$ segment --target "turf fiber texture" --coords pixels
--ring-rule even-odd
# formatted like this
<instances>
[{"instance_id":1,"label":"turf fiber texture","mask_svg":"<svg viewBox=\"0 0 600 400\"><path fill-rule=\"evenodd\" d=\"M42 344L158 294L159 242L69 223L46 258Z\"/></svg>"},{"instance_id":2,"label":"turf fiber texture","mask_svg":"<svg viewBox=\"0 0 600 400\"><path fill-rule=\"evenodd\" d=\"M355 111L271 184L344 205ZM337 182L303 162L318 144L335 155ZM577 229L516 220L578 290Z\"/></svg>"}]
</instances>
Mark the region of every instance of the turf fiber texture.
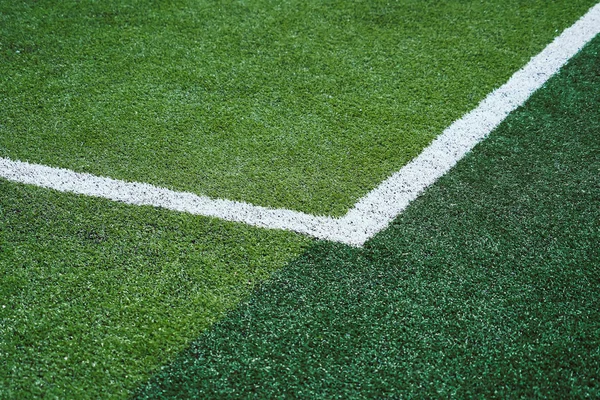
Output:
<instances>
[{"instance_id":1,"label":"turf fiber texture","mask_svg":"<svg viewBox=\"0 0 600 400\"><path fill-rule=\"evenodd\" d=\"M262 230L241 225L146 207L129 206L104 200L61 193L0 180L0 399L53 398L124 398L162 364L170 361L204 330L250 293L252 287L300 253L311 240L289 232Z\"/></svg>"},{"instance_id":2,"label":"turf fiber texture","mask_svg":"<svg viewBox=\"0 0 600 400\"><path fill-rule=\"evenodd\" d=\"M361 249L320 242L258 289L250 299L200 337L190 348L139 390L137 398L261 398L462 397L517 398L522 397L591 398L600 396L600 206L600 38L596 38L558 75L509 118L454 169L417 200L391 226Z\"/></svg>"},{"instance_id":3,"label":"turf fiber texture","mask_svg":"<svg viewBox=\"0 0 600 400\"><path fill-rule=\"evenodd\" d=\"M363 195L417 154L427 143L501 84L597 1L591 0L396 1L292 0L215 1L211 0L143 1L139 0L0 2L0 156L133 181L140 181L220 198L245 201L264 206L290 208L314 214L342 215Z\"/></svg>"}]
</instances>

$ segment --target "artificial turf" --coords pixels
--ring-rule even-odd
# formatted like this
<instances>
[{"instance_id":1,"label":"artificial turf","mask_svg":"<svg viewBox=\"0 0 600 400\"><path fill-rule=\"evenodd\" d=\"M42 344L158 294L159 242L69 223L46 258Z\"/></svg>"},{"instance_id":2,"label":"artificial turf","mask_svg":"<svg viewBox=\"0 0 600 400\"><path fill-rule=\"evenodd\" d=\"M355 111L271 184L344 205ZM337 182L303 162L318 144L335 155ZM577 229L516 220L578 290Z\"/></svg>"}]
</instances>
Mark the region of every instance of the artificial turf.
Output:
<instances>
[{"instance_id":1,"label":"artificial turf","mask_svg":"<svg viewBox=\"0 0 600 400\"><path fill-rule=\"evenodd\" d=\"M310 240L289 232L261 230L241 225L145 207L129 206L104 200L61 193L0 180L0 399L53 398L124 398L162 364L166 363L187 346L189 342L247 295L255 284L296 256Z\"/></svg>"},{"instance_id":2,"label":"artificial turf","mask_svg":"<svg viewBox=\"0 0 600 400\"><path fill-rule=\"evenodd\" d=\"M461 162L414 203L390 227L359 249L321 241L259 288L249 300L198 338L186 351L139 390L137 398L375 398L390 397L449 398L598 398L600 393L600 123L600 37L596 38L559 73Z\"/></svg>"},{"instance_id":3,"label":"artificial turf","mask_svg":"<svg viewBox=\"0 0 600 400\"><path fill-rule=\"evenodd\" d=\"M133 181L141 181L221 198L248 201L254 204L295 209L315 214L342 215L356 200L417 154L432 138L470 109L585 12L597 0L535 0L451 1L383 0L341 1L259 0L247 1L183 0L164 2L135 0L103 1L80 0L21 2L0 0L0 156Z\"/></svg>"}]
</instances>

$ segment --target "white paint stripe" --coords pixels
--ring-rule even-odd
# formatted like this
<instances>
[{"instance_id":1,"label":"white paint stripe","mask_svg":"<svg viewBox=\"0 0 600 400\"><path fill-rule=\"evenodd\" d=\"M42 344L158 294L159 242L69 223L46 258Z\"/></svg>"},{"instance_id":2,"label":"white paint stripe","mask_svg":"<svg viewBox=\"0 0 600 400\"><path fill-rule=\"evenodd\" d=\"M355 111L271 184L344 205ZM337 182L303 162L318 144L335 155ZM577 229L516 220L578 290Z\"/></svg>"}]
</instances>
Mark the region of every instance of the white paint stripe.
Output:
<instances>
[{"instance_id":1,"label":"white paint stripe","mask_svg":"<svg viewBox=\"0 0 600 400\"><path fill-rule=\"evenodd\" d=\"M361 246L374 235L383 229L421 193L449 170L494 129L513 111L521 105L587 43L600 32L600 2L571 27L566 30L523 68L514 74L507 83L487 96L478 107L455 122L428 146L422 153L364 197L342 218L316 216L285 209L272 209L229 200L215 199L184 192L178 192L144 183L129 182L30 163L0 158L0 176L12 181L90 196L100 197L136 205L148 205L182 212L219 218L265 228L289 230L328 240L340 242L355 246Z\"/></svg>"},{"instance_id":2,"label":"white paint stripe","mask_svg":"<svg viewBox=\"0 0 600 400\"><path fill-rule=\"evenodd\" d=\"M65 192L70 192L88 196L100 197L133 205L147 205L166 208L171 210L219 218L266 228L292 230L318 237L328 235L323 231L331 230L331 218L314 216L295 211L282 209L270 209L241 202L210 198L184 192L178 192L144 183L129 182L77 172L65 169L0 158L0 176L12 181L39 186Z\"/></svg>"},{"instance_id":3,"label":"white paint stripe","mask_svg":"<svg viewBox=\"0 0 600 400\"><path fill-rule=\"evenodd\" d=\"M360 245L385 227L398 215L425 189L446 173L462 158L492 131L513 111L520 106L586 44L600 32L600 2L571 27L567 29L524 67L513 75L506 84L491 93L473 110L455 122L430 144L422 153L364 197L358 201L343 219L357 228L360 234L353 238L352 244Z\"/></svg>"}]
</instances>

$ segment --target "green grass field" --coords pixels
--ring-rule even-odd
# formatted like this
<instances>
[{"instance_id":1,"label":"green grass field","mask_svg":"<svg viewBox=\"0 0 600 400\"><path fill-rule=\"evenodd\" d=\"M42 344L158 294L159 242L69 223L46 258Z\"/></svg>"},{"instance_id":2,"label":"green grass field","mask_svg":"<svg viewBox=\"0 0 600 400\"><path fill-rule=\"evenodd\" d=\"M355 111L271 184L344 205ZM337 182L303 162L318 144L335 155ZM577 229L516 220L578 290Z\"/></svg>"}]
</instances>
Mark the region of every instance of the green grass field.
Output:
<instances>
[{"instance_id":1,"label":"green grass field","mask_svg":"<svg viewBox=\"0 0 600 400\"><path fill-rule=\"evenodd\" d=\"M600 393L600 223L600 38L594 40L487 139L362 249L310 239L302 235L54 191L0 179L0 398L149 398L296 397L319 398L401 397L598 397ZM417 154L448 125L471 109L594 5L595 1L257 1L0 1L0 156L261 205L337 216Z\"/></svg>"},{"instance_id":2,"label":"green grass field","mask_svg":"<svg viewBox=\"0 0 600 400\"><path fill-rule=\"evenodd\" d=\"M249 300L193 343L170 367L162 371L139 392L138 398L384 398L597 398L600 394L600 206L600 36L561 73L501 125L493 135L409 208L392 226L361 249L319 242L258 289Z\"/></svg>"},{"instance_id":3,"label":"green grass field","mask_svg":"<svg viewBox=\"0 0 600 400\"><path fill-rule=\"evenodd\" d=\"M167 2L121 1L76 1L0 2L0 85L2 116L0 123L0 156L133 181L141 181L212 196L327 215L342 215L358 199L420 152L436 135L474 106L593 5L596 0L542 1L326 1L187 1Z\"/></svg>"},{"instance_id":4,"label":"green grass field","mask_svg":"<svg viewBox=\"0 0 600 400\"><path fill-rule=\"evenodd\" d=\"M48 396L60 398L88 397L97 398L123 397L159 365L166 362L202 331L249 294L255 284L283 266L309 243L309 239L287 232L260 230L240 225L148 208L121 205L104 200L81 197L0 181L0 386L0 398L20 398Z\"/></svg>"}]
</instances>

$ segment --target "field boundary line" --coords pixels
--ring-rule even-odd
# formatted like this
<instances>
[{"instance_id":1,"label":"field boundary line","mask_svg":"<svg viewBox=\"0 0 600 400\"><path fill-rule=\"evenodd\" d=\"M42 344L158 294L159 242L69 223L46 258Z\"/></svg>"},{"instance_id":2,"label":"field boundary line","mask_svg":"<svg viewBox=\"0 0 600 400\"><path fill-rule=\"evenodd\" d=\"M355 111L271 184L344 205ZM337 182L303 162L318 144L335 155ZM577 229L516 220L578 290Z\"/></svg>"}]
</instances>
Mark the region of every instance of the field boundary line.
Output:
<instances>
[{"instance_id":1,"label":"field boundary line","mask_svg":"<svg viewBox=\"0 0 600 400\"><path fill-rule=\"evenodd\" d=\"M247 224L263 228L289 230L323 239L360 247L368 240L386 227L415 199L428 187L449 171L452 167L499 125L510 113L525 103L527 99L600 32L600 2L574 24L557 37L540 53L534 57L502 86L489 94L478 106L451 125L415 158L358 201L343 217L337 218L311 215L306 213L284 209L274 209L226 199L216 199L185 192L179 192L145 183L130 182L5 158L0 158L0 176L11 181L94 197L99 197L134 205L146 205Z\"/></svg>"}]
</instances>

